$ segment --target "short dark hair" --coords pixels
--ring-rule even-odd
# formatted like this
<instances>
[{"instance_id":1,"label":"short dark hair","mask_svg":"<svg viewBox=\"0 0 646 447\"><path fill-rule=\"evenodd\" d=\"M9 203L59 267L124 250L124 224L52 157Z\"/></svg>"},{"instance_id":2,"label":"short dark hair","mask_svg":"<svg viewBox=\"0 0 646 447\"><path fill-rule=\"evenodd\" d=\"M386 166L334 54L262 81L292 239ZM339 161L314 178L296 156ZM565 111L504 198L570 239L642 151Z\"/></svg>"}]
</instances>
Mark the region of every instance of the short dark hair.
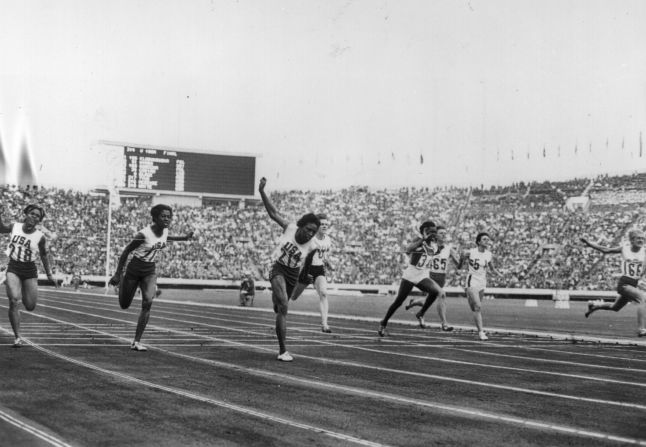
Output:
<instances>
[{"instance_id":1,"label":"short dark hair","mask_svg":"<svg viewBox=\"0 0 646 447\"><path fill-rule=\"evenodd\" d=\"M41 206L34 204L29 204L24 208L23 213L26 215L35 209L39 210L39 211L41 215L41 221L43 220L45 216L45 212L43 208Z\"/></svg>"},{"instance_id":2,"label":"short dark hair","mask_svg":"<svg viewBox=\"0 0 646 447\"><path fill-rule=\"evenodd\" d=\"M170 212L172 217L173 213L172 209L170 206L163 204L157 204L151 208L150 213L153 219L156 219L161 215L162 211L166 210Z\"/></svg>"},{"instance_id":3,"label":"short dark hair","mask_svg":"<svg viewBox=\"0 0 646 447\"><path fill-rule=\"evenodd\" d=\"M314 223L319 229L320 225L320 221L318 217L313 213L308 213L304 215L297 221L297 227L301 228L309 223Z\"/></svg>"},{"instance_id":4,"label":"short dark hair","mask_svg":"<svg viewBox=\"0 0 646 447\"><path fill-rule=\"evenodd\" d=\"M427 228L436 228L436 226L434 222L429 220L422 223L419 228L419 232L422 234L424 233L424 229Z\"/></svg>"},{"instance_id":5,"label":"short dark hair","mask_svg":"<svg viewBox=\"0 0 646 447\"><path fill-rule=\"evenodd\" d=\"M484 236L490 237L490 235L486 232L481 232L477 234L476 239L476 244L479 244L481 240Z\"/></svg>"}]
</instances>

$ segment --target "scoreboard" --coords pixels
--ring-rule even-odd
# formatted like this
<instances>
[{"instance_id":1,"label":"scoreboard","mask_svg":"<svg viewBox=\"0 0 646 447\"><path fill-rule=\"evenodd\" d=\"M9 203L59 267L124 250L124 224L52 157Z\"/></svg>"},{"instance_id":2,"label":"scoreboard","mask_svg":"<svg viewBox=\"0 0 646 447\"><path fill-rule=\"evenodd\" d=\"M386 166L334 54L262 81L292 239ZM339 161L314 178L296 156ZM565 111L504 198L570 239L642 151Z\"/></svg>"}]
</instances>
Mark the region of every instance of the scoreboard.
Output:
<instances>
[{"instance_id":1,"label":"scoreboard","mask_svg":"<svg viewBox=\"0 0 646 447\"><path fill-rule=\"evenodd\" d=\"M141 148L125 146L123 151L125 169L123 183L125 188L144 190L209 194L243 195L254 196L255 176L255 157L185 152L161 149Z\"/></svg>"}]
</instances>

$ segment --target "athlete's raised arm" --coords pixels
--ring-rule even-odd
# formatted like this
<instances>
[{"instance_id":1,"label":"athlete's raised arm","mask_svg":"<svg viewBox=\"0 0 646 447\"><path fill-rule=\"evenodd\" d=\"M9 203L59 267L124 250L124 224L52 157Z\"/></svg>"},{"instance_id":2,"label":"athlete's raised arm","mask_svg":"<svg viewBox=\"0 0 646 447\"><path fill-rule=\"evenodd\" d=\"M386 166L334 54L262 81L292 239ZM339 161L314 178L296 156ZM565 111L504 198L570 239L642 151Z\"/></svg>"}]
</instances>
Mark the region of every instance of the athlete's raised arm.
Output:
<instances>
[{"instance_id":1,"label":"athlete's raised arm","mask_svg":"<svg viewBox=\"0 0 646 447\"><path fill-rule=\"evenodd\" d=\"M266 178L262 177L259 184L259 192L264 205L267 212L270 218L279 224L283 230L288 226L289 222L280 214L267 195L265 191L265 186L267 181Z\"/></svg>"},{"instance_id":2,"label":"athlete's raised arm","mask_svg":"<svg viewBox=\"0 0 646 447\"><path fill-rule=\"evenodd\" d=\"M621 253L621 246L611 247L606 247L596 243L590 241L584 237L580 237L580 241L589 247L601 252L605 254Z\"/></svg>"}]
</instances>

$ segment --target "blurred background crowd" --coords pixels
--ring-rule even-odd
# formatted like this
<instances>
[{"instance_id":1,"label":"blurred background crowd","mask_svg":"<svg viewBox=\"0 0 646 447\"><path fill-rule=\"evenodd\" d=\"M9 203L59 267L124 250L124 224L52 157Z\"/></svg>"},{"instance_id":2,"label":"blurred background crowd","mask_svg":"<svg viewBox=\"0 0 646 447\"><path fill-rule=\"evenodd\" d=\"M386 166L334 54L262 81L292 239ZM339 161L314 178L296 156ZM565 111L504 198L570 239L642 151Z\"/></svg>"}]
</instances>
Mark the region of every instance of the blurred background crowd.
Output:
<instances>
[{"instance_id":1,"label":"blurred background crowd","mask_svg":"<svg viewBox=\"0 0 646 447\"><path fill-rule=\"evenodd\" d=\"M631 175L514 185L488 188L406 188L378 190L366 187L355 187L339 190L270 192L271 199L282 214L295 220L306 212L326 212L332 223L330 234L334 242L330 260L334 268L330 275L331 282L351 284L391 284L398 281L406 261L402 247L416 236L416 229L422 221L429 219L448 227L452 244L461 250L473 247L476 233L488 231L494 240L493 253L496 264L503 275L488 282L493 287L614 290L619 268L619 256L603 256L578 242L581 235L607 246L622 244L630 227L646 227L646 174ZM176 206L170 234L183 234L193 229L196 235L192 241L170 243L158 265L158 276L174 278L239 280L248 271L258 280L266 280L271 253L282 229L269 218L261 202L212 201L202 207ZM47 215L43 225L59 237L48 240L51 254L59 274L105 275L109 200L105 194L57 189L5 185L1 190L4 222L22 221L22 209L29 203L39 203L45 207ZM123 249L136 232L151 222L149 210L152 205L151 196L121 197L119 207L112 210L109 254L112 273ZM567 209L567 197L587 196L591 203L586 209ZM447 285L463 285L465 271L453 271Z\"/></svg>"}]
</instances>

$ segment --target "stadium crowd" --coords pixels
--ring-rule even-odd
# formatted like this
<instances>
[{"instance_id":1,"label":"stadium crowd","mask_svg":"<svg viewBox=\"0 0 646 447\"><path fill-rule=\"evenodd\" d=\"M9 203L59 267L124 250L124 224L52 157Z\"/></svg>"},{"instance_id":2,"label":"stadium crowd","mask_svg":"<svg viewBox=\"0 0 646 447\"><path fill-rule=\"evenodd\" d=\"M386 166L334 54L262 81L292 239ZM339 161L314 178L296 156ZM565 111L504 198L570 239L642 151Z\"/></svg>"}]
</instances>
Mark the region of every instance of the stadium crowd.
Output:
<instances>
[{"instance_id":1,"label":"stadium crowd","mask_svg":"<svg viewBox=\"0 0 646 447\"><path fill-rule=\"evenodd\" d=\"M642 192L646 187L646 175L640 174L556 183L522 184L489 188L403 188L390 190L355 187L331 191L284 191L271 193L272 200L282 213L295 219L304 211L326 212L332 223L331 233L334 243L331 278L335 283L378 284L389 285L399 279L406 258L401 247L413 237L420 222L429 218L448 227L454 244L461 249L471 248L478 231L488 231L494 239L493 253L496 264L503 275L490 281L492 287L583 289L592 290L611 290L615 285L619 262L618 257L603 256L597 251L585 248L578 240L582 235L607 246L622 242L630 226L646 226L646 200ZM158 268L161 277L196 279L239 279L249 270L257 280L267 279L267 268L279 229L272 224L261 204L222 201L201 207L175 206L171 233L180 234L195 229L195 239L181 244L171 244ZM27 203L41 203L48 213L43 225L59 237L50 238L51 255L58 270L64 274L105 275L109 201L107 195L51 188L4 186L1 190L4 222L21 220L22 210ZM123 248L137 231L150 223L151 196L121 197L119 207L112 210L109 257L112 270ZM568 211L564 206L566 197L584 193L591 195L592 205L585 211ZM464 271L449 275L449 285L463 285Z\"/></svg>"}]
</instances>

